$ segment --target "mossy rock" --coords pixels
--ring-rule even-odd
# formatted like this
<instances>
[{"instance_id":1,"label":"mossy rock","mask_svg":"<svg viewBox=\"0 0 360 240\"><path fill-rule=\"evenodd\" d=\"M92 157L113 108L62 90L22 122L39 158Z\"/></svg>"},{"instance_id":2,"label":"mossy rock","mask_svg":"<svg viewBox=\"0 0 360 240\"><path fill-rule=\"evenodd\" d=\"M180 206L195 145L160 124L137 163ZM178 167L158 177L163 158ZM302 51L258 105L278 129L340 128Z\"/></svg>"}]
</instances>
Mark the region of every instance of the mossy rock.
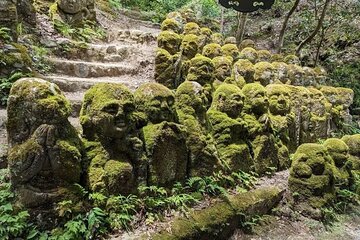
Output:
<instances>
[{"instance_id":1,"label":"mossy rock","mask_svg":"<svg viewBox=\"0 0 360 240\"><path fill-rule=\"evenodd\" d=\"M221 47L224 43L224 38L222 34L220 33L215 33L211 35L211 41L212 43L219 44Z\"/></svg>"},{"instance_id":2,"label":"mossy rock","mask_svg":"<svg viewBox=\"0 0 360 240\"><path fill-rule=\"evenodd\" d=\"M182 31L180 23L173 18L168 18L164 20L161 25L161 30L164 31L171 31L178 34Z\"/></svg>"},{"instance_id":3,"label":"mossy rock","mask_svg":"<svg viewBox=\"0 0 360 240\"><path fill-rule=\"evenodd\" d=\"M257 51L253 48L249 47L245 47L247 48L242 49L240 53L240 58L242 59L246 59L253 63L254 65L257 61L258 57Z\"/></svg>"},{"instance_id":4,"label":"mossy rock","mask_svg":"<svg viewBox=\"0 0 360 240\"><path fill-rule=\"evenodd\" d=\"M295 55L290 55L292 54L288 55L284 58L284 62L288 64L299 65L300 65L300 59Z\"/></svg>"},{"instance_id":5,"label":"mossy rock","mask_svg":"<svg viewBox=\"0 0 360 240\"><path fill-rule=\"evenodd\" d=\"M254 73L254 81L259 83L265 86L269 84L274 82L274 74L275 70L273 65L271 63L267 62L259 62L254 65L255 72Z\"/></svg>"},{"instance_id":6,"label":"mossy rock","mask_svg":"<svg viewBox=\"0 0 360 240\"><path fill-rule=\"evenodd\" d=\"M254 48L255 48L255 42L253 40L249 39L246 39L244 40L240 43L239 48L240 51L244 49L245 48L249 48L247 47Z\"/></svg>"},{"instance_id":7,"label":"mossy rock","mask_svg":"<svg viewBox=\"0 0 360 240\"><path fill-rule=\"evenodd\" d=\"M189 34L200 35L200 28L198 24L194 22L188 22L190 23L186 23L184 27L184 31L183 34L185 35Z\"/></svg>"},{"instance_id":8,"label":"mossy rock","mask_svg":"<svg viewBox=\"0 0 360 240\"><path fill-rule=\"evenodd\" d=\"M215 58L216 57L221 56L223 55L223 51L220 44L215 43L212 43L205 45L202 52L202 55L211 59Z\"/></svg>"},{"instance_id":9,"label":"mossy rock","mask_svg":"<svg viewBox=\"0 0 360 240\"><path fill-rule=\"evenodd\" d=\"M271 60L271 56L272 56L270 52L271 51L265 50L259 50L257 51L258 57L257 61L262 62L270 62Z\"/></svg>"},{"instance_id":10,"label":"mossy rock","mask_svg":"<svg viewBox=\"0 0 360 240\"><path fill-rule=\"evenodd\" d=\"M222 46L223 55L228 56L232 57L234 62L235 62L239 59L240 55L240 53L237 46L234 44L228 43Z\"/></svg>"}]
</instances>

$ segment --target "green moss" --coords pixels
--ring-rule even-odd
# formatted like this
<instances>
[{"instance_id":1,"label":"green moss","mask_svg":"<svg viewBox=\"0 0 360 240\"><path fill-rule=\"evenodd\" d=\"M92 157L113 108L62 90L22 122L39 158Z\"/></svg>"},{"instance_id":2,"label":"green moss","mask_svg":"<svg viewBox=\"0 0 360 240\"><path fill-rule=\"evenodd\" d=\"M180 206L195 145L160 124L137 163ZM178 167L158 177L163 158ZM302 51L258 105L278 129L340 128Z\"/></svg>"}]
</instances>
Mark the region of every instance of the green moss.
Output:
<instances>
[{"instance_id":1,"label":"green moss","mask_svg":"<svg viewBox=\"0 0 360 240\"><path fill-rule=\"evenodd\" d=\"M258 56L257 51L253 48L249 47L245 47L247 48L242 49L240 53L240 58L242 59L246 59L253 63L253 64L257 62Z\"/></svg>"},{"instance_id":2,"label":"green moss","mask_svg":"<svg viewBox=\"0 0 360 240\"><path fill-rule=\"evenodd\" d=\"M177 53L179 50L181 39L179 35L173 32L169 31L162 31L158 36L157 40L158 44L159 47L166 50L171 54L173 55Z\"/></svg>"},{"instance_id":3,"label":"green moss","mask_svg":"<svg viewBox=\"0 0 360 240\"><path fill-rule=\"evenodd\" d=\"M247 39L243 40L240 44L239 49L242 50L245 48L251 47L249 48L255 48L255 42L253 40L249 39Z\"/></svg>"},{"instance_id":4,"label":"green moss","mask_svg":"<svg viewBox=\"0 0 360 240\"><path fill-rule=\"evenodd\" d=\"M164 49L159 48L156 50L155 63L155 81L171 89L175 89L175 76L176 78L175 70L174 60L179 57L176 55L172 56L168 51Z\"/></svg>"},{"instance_id":5,"label":"green moss","mask_svg":"<svg viewBox=\"0 0 360 240\"><path fill-rule=\"evenodd\" d=\"M198 53L199 47L200 42L199 37L193 34L188 34L183 37L182 43L180 48L182 52L182 56L183 56L185 60L189 60L193 58Z\"/></svg>"},{"instance_id":6,"label":"green moss","mask_svg":"<svg viewBox=\"0 0 360 240\"><path fill-rule=\"evenodd\" d=\"M161 25L161 30L164 31L172 31L176 33L180 33L181 29L179 22L174 19L170 19L168 18L164 20Z\"/></svg>"},{"instance_id":7,"label":"green moss","mask_svg":"<svg viewBox=\"0 0 360 240\"><path fill-rule=\"evenodd\" d=\"M270 59L271 62L283 62L284 61L284 57L280 54L273 54Z\"/></svg>"},{"instance_id":8,"label":"green moss","mask_svg":"<svg viewBox=\"0 0 360 240\"><path fill-rule=\"evenodd\" d=\"M197 56L190 60L190 66L186 80L187 81L194 81L199 83L203 86L206 84L210 84L214 81L213 77L214 65L211 59L207 57L200 55L195 55Z\"/></svg>"},{"instance_id":9,"label":"green moss","mask_svg":"<svg viewBox=\"0 0 360 240\"><path fill-rule=\"evenodd\" d=\"M284 62L288 64L300 65L300 59L295 55L288 55L284 58Z\"/></svg>"},{"instance_id":10,"label":"green moss","mask_svg":"<svg viewBox=\"0 0 360 240\"><path fill-rule=\"evenodd\" d=\"M221 82L224 82L226 78L230 77L231 75L233 58L229 56L230 57L216 57L212 59L213 64L215 69L214 74L215 79Z\"/></svg>"},{"instance_id":11,"label":"green moss","mask_svg":"<svg viewBox=\"0 0 360 240\"><path fill-rule=\"evenodd\" d=\"M215 33L211 35L211 42L217 44L221 45L222 47L224 40L224 38L222 34L220 33Z\"/></svg>"},{"instance_id":12,"label":"green moss","mask_svg":"<svg viewBox=\"0 0 360 240\"><path fill-rule=\"evenodd\" d=\"M190 22L186 24L185 23L184 29L184 33L185 35L189 34L200 35L200 28L198 24L194 22Z\"/></svg>"},{"instance_id":13,"label":"green moss","mask_svg":"<svg viewBox=\"0 0 360 240\"><path fill-rule=\"evenodd\" d=\"M203 35L208 36L206 37L211 37L212 33L211 29L206 27L202 27L200 30L200 34Z\"/></svg>"},{"instance_id":14,"label":"green moss","mask_svg":"<svg viewBox=\"0 0 360 240\"><path fill-rule=\"evenodd\" d=\"M288 72L288 78L291 82L291 84L296 85L303 85L303 82L304 72L302 67L297 65L291 64L288 63L288 69L287 74Z\"/></svg>"},{"instance_id":15,"label":"green moss","mask_svg":"<svg viewBox=\"0 0 360 240\"><path fill-rule=\"evenodd\" d=\"M234 64L233 69L233 77L236 79L240 77L242 77L245 79L246 83L252 83L254 80L254 76L255 70L254 66L249 60L245 59L240 59Z\"/></svg>"},{"instance_id":16,"label":"green moss","mask_svg":"<svg viewBox=\"0 0 360 240\"><path fill-rule=\"evenodd\" d=\"M257 51L258 59L256 59L260 62L269 62L271 58L271 55L270 51L266 50L259 50Z\"/></svg>"},{"instance_id":17,"label":"green moss","mask_svg":"<svg viewBox=\"0 0 360 240\"><path fill-rule=\"evenodd\" d=\"M224 42L225 46L227 44L235 44L236 46L237 42L235 37L227 37Z\"/></svg>"},{"instance_id":18,"label":"green moss","mask_svg":"<svg viewBox=\"0 0 360 240\"><path fill-rule=\"evenodd\" d=\"M240 53L237 46L234 44L225 44L222 48L223 53L225 56L229 56L233 58L234 62L236 62L239 58Z\"/></svg>"},{"instance_id":19,"label":"green moss","mask_svg":"<svg viewBox=\"0 0 360 240\"><path fill-rule=\"evenodd\" d=\"M259 62L254 65L255 72L254 73L254 81L260 83L264 86L268 85L269 84L274 80L274 73L275 69L274 69L273 65L267 62Z\"/></svg>"},{"instance_id":20,"label":"green moss","mask_svg":"<svg viewBox=\"0 0 360 240\"><path fill-rule=\"evenodd\" d=\"M222 50L221 45L220 45L216 43L212 43L205 45L203 49L202 54L203 55L206 57L211 58L211 59L216 57L219 56L223 55L223 51Z\"/></svg>"},{"instance_id":21,"label":"green moss","mask_svg":"<svg viewBox=\"0 0 360 240\"><path fill-rule=\"evenodd\" d=\"M268 108L268 106L266 94L266 90L261 84L257 83L249 83L244 86L242 90L245 96L245 107L244 105L245 111L247 111L253 113L257 115L260 115L267 112Z\"/></svg>"},{"instance_id":22,"label":"green moss","mask_svg":"<svg viewBox=\"0 0 360 240\"><path fill-rule=\"evenodd\" d=\"M346 143L349 148L349 151L351 155L355 156L360 157L360 134L356 134L354 135L347 135L342 138L342 140ZM360 170L360 169L356 169L356 170Z\"/></svg>"},{"instance_id":23,"label":"green moss","mask_svg":"<svg viewBox=\"0 0 360 240\"><path fill-rule=\"evenodd\" d=\"M272 64L274 68L274 82L279 81L282 83L287 84L288 82L288 66L287 64L283 62L279 62L275 61L276 62L272 62Z\"/></svg>"}]
</instances>

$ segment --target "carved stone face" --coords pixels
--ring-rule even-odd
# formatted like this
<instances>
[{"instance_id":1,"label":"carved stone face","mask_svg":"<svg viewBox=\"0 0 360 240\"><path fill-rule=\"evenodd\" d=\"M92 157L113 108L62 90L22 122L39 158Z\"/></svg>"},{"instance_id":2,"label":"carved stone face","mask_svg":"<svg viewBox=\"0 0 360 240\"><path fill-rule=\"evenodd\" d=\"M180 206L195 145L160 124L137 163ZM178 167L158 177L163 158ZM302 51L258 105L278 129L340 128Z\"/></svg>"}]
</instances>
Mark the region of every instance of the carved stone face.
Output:
<instances>
[{"instance_id":1,"label":"carved stone face","mask_svg":"<svg viewBox=\"0 0 360 240\"><path fill-rule=\"evenodd\" d=\"M266 95L266 89L261 85L257 83L249 83L251 84L246 84L243 89L243 93L245 94L245 103L248 109L251 109L252 112L256 114L263 114L267 112L268 110L269 104L268 99Z\"/></svg>"},{"instance_id":2,"label":"carved stone face","mask_svg":"<svg viewBox=\"0 0 360 240\"><path fill-rule=\"evenodd\" d=\"M269 100L269 109L272 114L277 115L283 115L289 113L290 109L290 90L286 88L286 86L285 85L275 84L271 84L267 86L267 93Z\"/></svg>"},{"instance_id":3,"label":"carved stone face","mask_svg":"<svg viewBox=\"0 0 360 240\"><path fill-rule=\"evenodd\" d=\"M337 167L341 167L345 165L349 158L349 148L342 140L334 138L333 138L326 140L324 143L324 145L327 149L329 154L334 161L334 162Z\"/></svg>"},{"instance_id":4,"label":"carved stone face","mask_svg":"<svg viewBox=\"0 0 360 240\"><path fill-rule=\"evenodd\" d=\"M200 29L199 25L193 22L192 22L185 24L184 29L184 34L190 34L199 35L200 33Z\"/></svg>"},{"instance_id":5,"label":"carved stone face","mask_svg":"<svg viewBox=\"0 0 360 240\"><path fill-rule=\"evenodd\" d=\"M179 108L181 109L184 105L192 107L195 111L197 113L201 113L206 111L207 99L203 88L199 83L192 81L186 81L180 85L177 89L176 94L176 100Z\"/></svg>"},{"instance_id":6,"label":"carved stone face","mask_svg":"<svg viewBox=\"0 0 360 240\"><path fill-rule=\"evenodd\" d=\"M230 57L215 57L212 62L214 63L215 70L214 74L216 79L222 82L226 79L226 78L231 76L232 66L232 58Z\"/></svg>"},{"instance_id":7,"label":"carved stone face","mask_svg":"<svg viewBox=\"0 0 360 240\"><path fill-rule=\"evenodd\" d=\"M240 89L236 86L232 84L221 84L215 92L214 95L213 106L211 107L215 107L218 111L225 113L231 118L236 119L240 114L243 108L244 104L244 96Z\"/></svg>"},{"instance_id":8,"label":"carved stone face","mask_svg":"<svg viewBox=\"0 0 360 240\"><path fill-rule=\"evenodd\" d=\"M168 31L164 31L160 33L158 39L158 46L166 50L172 55L176 54L179 50L179 48L181 40L179 35L173 32Z\"/></svg>"},{"instance_id":9,"label":"carved stone face","mask_svg":"<svg viewBox=\"0 0 360 240\"><path fill-rule=\"evenodd\" d=\"M154 83L149 83L141 86L136 90L135 95L135 101L137 105L139 111L143 112L146 114L149 121L154 124L160 123L164 121L172 122L176 120L176 115L174 105L175 101L175 97L171 90L160 84Z\"/></svg>"},{"instance_id":10,"label":"carved stone face","mask_svg":"<svg viewBox=\"0 0 360 240\"><path fill-rule=\"evenodd\" d=\"M80 12L82 9L86 7L86 1L82 0L60 0L58 4L59 8L62 10L66 13L73 14Z\"/></svg>"},{"instance_id":11,"label":"carved stone face","mask_svg":"<svg viewBox=\"0 0 360 240\"><path fill-rule=\"evenodd\" d=\"M188 34L190 35L185 35L185 37L183 39L181 46L182 55L187 58L190 59L194 57L198 51L199 44L199 40L197 36L192 34Z\"/></svg>"},{"instance_id":12,"label":"carved stone face","mask_svg":"<svg viewBox=\"0 0 360 240\"><path fill-rule=\"evenodd\" d=\"M134 124L132 120L133 112L135 108L133 94L123 84L99 84L94 86L89 90L87 92L84 98L84 103L82 108L80 120L84 129L87 128L87 131L93 131L100 137L112 138L117 139L123 138L134 128Z\"/></svg>"},{"instance_id":13,"label":"carved stone face","mask_svg":"<svg viewBox=\"0 0 360 240\"><path fill-rule=\"evenodd\" d=\"M212 83L213 79L214 66L212 62L209 58L199 55L197 56L191 60L189 71L186 80L191 81L195 81L202 85L203 86L208 83Z\"/></svg>"}]
</instances>

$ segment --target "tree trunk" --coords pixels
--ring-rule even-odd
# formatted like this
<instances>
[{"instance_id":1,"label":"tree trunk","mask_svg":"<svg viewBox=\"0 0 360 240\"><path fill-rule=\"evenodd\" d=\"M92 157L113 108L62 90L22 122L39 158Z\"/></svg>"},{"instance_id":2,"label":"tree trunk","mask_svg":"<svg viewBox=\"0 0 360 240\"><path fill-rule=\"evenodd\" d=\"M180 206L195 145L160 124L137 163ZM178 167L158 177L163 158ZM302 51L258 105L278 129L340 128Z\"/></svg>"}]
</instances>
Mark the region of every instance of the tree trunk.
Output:
<instances>
[{"instance_id":1,"label":"tree trunk","mask_svg":"<svg viewBox=\"0 0 360 240\"><path fill-rule=\"evenodd\" d=\"M242 42L244 35L246 24L248 13L238 13L238 27L236 35L237 45L240 45L241 41Z\"/></svg>"},{"instance_id":2,"label":"tree trunk","mask_svg":"<svg viewBox=\"0 0 360 240\"><path fill-rule=\"evenodd\" d=\"M328 6L331 0L326 0L325 4L322 11L321 16L316 27L312 33L304 40L299 44L296 50L296 53L298 56L301 50L306 44L310 43L317 34L321 28L325 17Z\"/></svg>"},{"instance_id":3,"label":"tree trunk","mask_svg":"<svg viewBox=\"0 0 360 240\"><path fill-rule=\"evenodd\" d=\"M222 35L224 32L224 7L221 7L221 16L220 27L220 31Z\"/></svg>"},{"instance_id":4,"label":"tree trunk","mask_svg":"<svg viewBox=\"0 0 360 240\"><path fill-rule=\"evenodd\" d=\"M324 28L322 28L321 36L317 49L315 61L315 68L317 65L319 60L320 52L323 42L324 42L326 29Z\"/></svg>"},{"instance_id":5,"label":"tree trunk","mask_svg":"<svg viewBox=\"0 0 360 240\"><path fill-rule=\"evenodd\" d=\"M286 16L282 26L282 28L279 35L279 40L278 44L277 53L281 54L281 50L283 46L284 39L285 33L287 26L289 20L292 15L295 11L299 4L300 0L296 0L293 6Z\"/></svg>"}]
</instances>

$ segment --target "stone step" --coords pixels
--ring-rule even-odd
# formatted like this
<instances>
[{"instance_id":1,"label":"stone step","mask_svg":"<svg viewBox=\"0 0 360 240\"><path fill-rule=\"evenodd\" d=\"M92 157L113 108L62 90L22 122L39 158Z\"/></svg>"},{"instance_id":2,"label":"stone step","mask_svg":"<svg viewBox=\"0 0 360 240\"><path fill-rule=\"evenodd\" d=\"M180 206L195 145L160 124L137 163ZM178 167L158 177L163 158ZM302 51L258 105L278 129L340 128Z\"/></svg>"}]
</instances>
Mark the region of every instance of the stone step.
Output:
<instances>
[{"instance_id":1,"label":"stone step","mask_svg":"<svg viewBox=\"0 0 360 240\"><path fill-rule=\"evenodd\" d=\"M49 61L53 64L55 69L55 73L68 75L71 76L83 78L105 77L109 77L125 75L132 75L136 74L139 70L139 68L132 65L127 64L123 63L114 63L92 62L82 61L61 59L57 58L49 58Z\"/></svg>"},{"instance_id":2,"label":"stone step","mask_svg":"<svg viewBox=\"0 0 360 240\"><path fill-rule=\"evenodd\" d=\"M155 43L157 38L157 36L161 29L157 30L151 29L151 31L145 28L140 30L136 29L119 29L115 31L110 32L107 37L107 42L124 42L135 43L146 44Z\"/></svg>"},{"instance_id":3,"label":"stone step","mask_svg":"<svg viewBox=\"0 0 360 240\"><path fill-rule=\"evenodd\" d=\"M145 83L154 81L151 76L147 77L140 77L136 75L126 75L115 77L109 77L89 78L85 78L75 77L63 75L50 75L43 77L47 80L58 85L60 89L64 92L83 92L85 91L95 84L100 83L121 83L133 90L137 89L140 85Z\"/></svg>"}]
</instances>

